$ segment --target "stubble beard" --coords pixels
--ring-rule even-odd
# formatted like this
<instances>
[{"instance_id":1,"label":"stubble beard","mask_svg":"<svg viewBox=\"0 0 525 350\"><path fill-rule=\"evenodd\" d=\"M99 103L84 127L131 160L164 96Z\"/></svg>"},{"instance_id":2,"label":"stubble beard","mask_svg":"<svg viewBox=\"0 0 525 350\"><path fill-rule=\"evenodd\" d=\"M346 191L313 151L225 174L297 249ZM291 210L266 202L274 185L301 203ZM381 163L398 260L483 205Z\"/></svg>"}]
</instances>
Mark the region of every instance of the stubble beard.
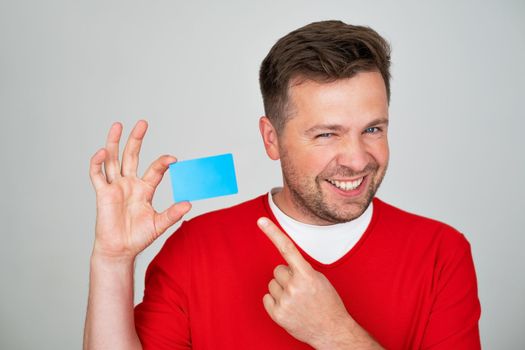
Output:
<instances>
[{"instance_id":1,"label":"stubble beard","mask_svg":"<svg viewBox=\"0 0 525 350\"><path fill-rule=\"evenodd\" d=\"M348 222L355 219L363 214L372 201L386 173L387 165L381 170L380 166L375 162L368 164L362 172L357 173L346 167L339 166L335 168L327 169L313 179L306 177L298 172L290 161L288 156L285 151L281 158L281 163L284 181L290 192L295 208L318 223L323 224L334 224ZM365 195L362 200L349 199L345 204L351 208L345 208L338 203L330 203L325 196L322 189L322 184L329 178L333 178L337 176L350 178L365 174L368 174L369 180L368 188Z\"/></svg>"}]
</instances>

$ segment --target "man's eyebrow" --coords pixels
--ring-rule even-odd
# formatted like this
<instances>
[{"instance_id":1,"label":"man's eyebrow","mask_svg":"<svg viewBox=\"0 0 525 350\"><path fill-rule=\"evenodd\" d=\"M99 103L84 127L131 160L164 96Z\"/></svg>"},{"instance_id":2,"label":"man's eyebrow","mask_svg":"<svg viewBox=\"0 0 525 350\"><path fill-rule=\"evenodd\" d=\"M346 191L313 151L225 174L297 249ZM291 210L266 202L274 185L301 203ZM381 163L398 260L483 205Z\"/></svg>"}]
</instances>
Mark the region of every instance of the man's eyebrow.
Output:
<instances>
[{"instance_id":1,"label":"man's eyebrow","mask_svg":"<svg viewBox=\"0 0 525 350\"><path fill-rule=\"evenodd\" d=\"M311 134L320 131L339 131L347 129L338 124L319 124L310 128L305 131L306 134Z\"/></svg>"},{"instance_id":2,"label":"man's eyebrow","mask_svg":"<svg viewBox=\"0 0 525 350\"><path fill-rule=\"evenodd\" d=\"M367 125L365 128L371 127L377 125L383 125L388 126L389 122L389 119L387 118L378 118L367 124Z\"/></svg>"},{"instance_id":3,"label":"man's eyebrow","mask_svg":"<svg viewBox=\"0 0 525 350\"><path fill-rule=\"evenodd\" d=\"M339 124L319 124L310 128L305 131L305 134L310 134L321 131L345 131L346 129L345 127ZM384 125L388 126L389 120L388 118L377 118L366 125L365 129L373 126L380 125Z\"/></svg>"}]
</instances>

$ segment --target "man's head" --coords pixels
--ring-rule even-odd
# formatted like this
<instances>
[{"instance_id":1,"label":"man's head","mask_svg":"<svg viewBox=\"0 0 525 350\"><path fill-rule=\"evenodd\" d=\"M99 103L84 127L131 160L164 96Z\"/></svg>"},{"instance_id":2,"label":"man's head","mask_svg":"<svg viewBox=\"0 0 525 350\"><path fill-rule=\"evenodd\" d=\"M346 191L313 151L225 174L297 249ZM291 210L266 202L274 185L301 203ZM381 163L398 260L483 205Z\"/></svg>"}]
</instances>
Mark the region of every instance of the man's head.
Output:
<instances>
[{"instance_id":1,"label":"man's head","mask_svg":"<svg viewBox=\"0 0 525 350\"><path fill-rule=\"evenodd\" d=\"M388 43L376 32L371 28L346 24L340 21L323 21L312 23L293 31L277 41L261 64L259 79L263 100L266 115L278 132L281 132L287 120L293 113L289 112L288 96L290 85L305 79L322 83L355 76L357 73L375 70L381 73L386 88L388 100L390 100L390 48Z\"/></svg>"},{"instance_id":2,"label":"man's head","mask_svg":"<svg viewBox=\"0 0 525 350\"><path fill-rule=\"evenodd\" d=\"M352 26L337 21L316 22L292 32L278 41L262 63L260 74L261 87L267 117L261 118L260 127L267 153L273 159L280 159L284 178L284 188L279 196L282 208L296 218L308 223L327 224L349 221L361 215L368 206L383 179L388 163L388 145L387 138L389 91L389 46L378 34L369 28Z\"/></svg>"}]
</instances>

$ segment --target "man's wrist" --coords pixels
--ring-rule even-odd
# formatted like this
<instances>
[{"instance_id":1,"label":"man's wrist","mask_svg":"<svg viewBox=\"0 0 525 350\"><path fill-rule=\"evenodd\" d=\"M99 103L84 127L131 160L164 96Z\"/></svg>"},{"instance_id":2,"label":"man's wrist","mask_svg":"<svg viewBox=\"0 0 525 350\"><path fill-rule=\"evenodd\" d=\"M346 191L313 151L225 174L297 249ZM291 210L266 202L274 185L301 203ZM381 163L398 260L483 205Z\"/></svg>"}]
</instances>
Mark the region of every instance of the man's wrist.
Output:
<instances>
[{"instance_id":1,"label":"man's wrist","mask_svg":"<svg viewBox=\"0 0 525 350\"><path fill-rule=\"evenodd\" d=\"M318 350L350 350L348 349L357 350L377 350L384 348L372 338L365 329L360 326L349 314L348 317L339 323L337 329L334 329L319 346L313 346Z\"/></svg>"},{"instance_id":2,"label":"man's wrist","mask_svg":"<svg viewBox=\"0 0 525 350\"><path fill-rule=\"evenodd\" d=\"M91 266L92 268L103 267L110 268L108 267L121 268L129 268L130 266L134 266L135 262L135 257L126 255L121 256L113 255L109 255L98 252L94 250L92 253L90 260Z\"/></svg>"}]
</instances>

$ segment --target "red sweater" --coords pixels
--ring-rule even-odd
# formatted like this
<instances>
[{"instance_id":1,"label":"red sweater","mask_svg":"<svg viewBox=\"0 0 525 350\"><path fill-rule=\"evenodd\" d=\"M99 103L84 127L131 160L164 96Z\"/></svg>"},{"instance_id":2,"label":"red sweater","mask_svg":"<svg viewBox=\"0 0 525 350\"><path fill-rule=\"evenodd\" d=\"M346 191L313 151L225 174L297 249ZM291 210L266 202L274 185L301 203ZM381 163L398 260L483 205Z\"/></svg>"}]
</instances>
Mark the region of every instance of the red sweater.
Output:
<instances>
[{"instance_id":1,"label":"red sweater","mask_svg":"<svg viewBox=\"0 0 525 350\"><path fill-rule=\"evenodd\" d=\"M273 321L265 311L262 301L275 266L286 263L273 244L257 226L255 221L263 215L276 221L269 207L267 194L233 207L205 214L184 223L168 240L148 268L143 302L135 308L135 324L144 349L311 349L311 347L295 339ZM299 249L307 261L330 280L343 300L349 314L386 349L480 349L478 325L480 314L476 278L469 244L463 235L445 224L402 211L375 198L373 216L370 224L360 240L345 256L332 264L321 264Z\"/></svg>"}]
</instances>

